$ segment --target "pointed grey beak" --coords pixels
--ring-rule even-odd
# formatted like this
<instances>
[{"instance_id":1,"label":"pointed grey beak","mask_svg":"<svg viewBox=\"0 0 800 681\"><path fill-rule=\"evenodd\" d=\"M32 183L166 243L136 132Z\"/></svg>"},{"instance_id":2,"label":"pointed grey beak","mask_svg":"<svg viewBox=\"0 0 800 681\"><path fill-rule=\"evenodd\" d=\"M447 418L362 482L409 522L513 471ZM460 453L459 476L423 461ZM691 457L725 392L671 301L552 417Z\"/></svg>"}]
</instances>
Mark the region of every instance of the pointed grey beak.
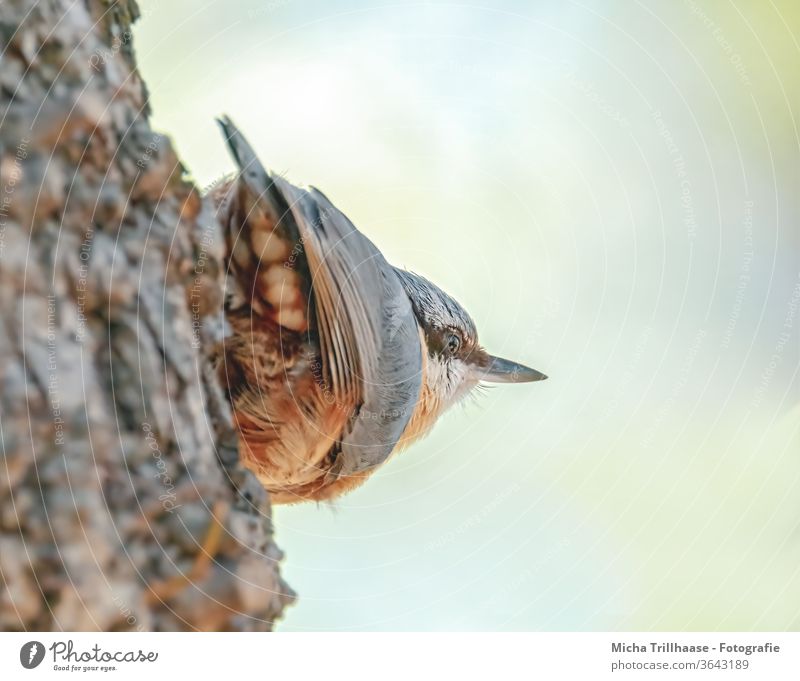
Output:
<instances>
[{"instance_id":1,"label":"pointed grey beak","mask_svg":"<svg viewBox=\"0 0 800 681\"><path fill-rule=\"evenodd\" d=\"M489 355L487 358L489 364L476 370L476 375L483 381L495 383L521 383L539 381L547 379L546 375L536 370L509 360Z\"/></svg>"}]
</instances>

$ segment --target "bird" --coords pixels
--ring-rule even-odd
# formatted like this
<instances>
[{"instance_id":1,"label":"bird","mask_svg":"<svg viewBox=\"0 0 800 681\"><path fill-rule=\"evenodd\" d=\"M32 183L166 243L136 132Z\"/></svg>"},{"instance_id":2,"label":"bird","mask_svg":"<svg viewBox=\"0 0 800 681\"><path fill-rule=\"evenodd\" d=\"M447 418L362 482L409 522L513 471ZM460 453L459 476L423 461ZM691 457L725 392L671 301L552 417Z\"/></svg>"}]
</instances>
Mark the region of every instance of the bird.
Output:
<instances>
[{"instance_id":1,"label":"bird","mask_svg":"<svg viewBox=\"0 0 800 681\"><path fill-rule=\"evenodd\" d=\"M228 330L217 355L216 370L231 404L241 460L269 492L272 503L329 502L360 485L395 453L427 434L440 416L482 382L519 383L545 380L548 376L524 365L489 354L480 344L475 322L456 300L423 276L390 265L375 245L317 188L296 186L280 175L266 170L245 138L227 115L217 120L238 170L208 191L223 232L225 247L225 318Z\"/></svg>"}]
</instances>

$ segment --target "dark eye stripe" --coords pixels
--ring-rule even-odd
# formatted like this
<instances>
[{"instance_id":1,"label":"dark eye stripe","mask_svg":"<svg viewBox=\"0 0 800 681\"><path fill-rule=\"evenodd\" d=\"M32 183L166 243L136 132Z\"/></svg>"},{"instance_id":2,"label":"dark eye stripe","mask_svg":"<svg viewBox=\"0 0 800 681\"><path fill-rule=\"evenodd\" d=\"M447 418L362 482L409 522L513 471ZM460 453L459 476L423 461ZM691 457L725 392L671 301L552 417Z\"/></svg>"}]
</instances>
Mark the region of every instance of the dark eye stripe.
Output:
<instances>
[{"instance_id":1,"label":"dark eye stripe","mask_svg":"<svg viewBox=\"0 0 800 681\"><path fill-rule=\"evenodd\" d=\"M428 348L431 355L457 356L458 357L468 356L474 350L475 342L471 337L466 337L461 330L451 327L437 329L434 333L428 333L427 338Z\"/></svg>"}]
</instances>

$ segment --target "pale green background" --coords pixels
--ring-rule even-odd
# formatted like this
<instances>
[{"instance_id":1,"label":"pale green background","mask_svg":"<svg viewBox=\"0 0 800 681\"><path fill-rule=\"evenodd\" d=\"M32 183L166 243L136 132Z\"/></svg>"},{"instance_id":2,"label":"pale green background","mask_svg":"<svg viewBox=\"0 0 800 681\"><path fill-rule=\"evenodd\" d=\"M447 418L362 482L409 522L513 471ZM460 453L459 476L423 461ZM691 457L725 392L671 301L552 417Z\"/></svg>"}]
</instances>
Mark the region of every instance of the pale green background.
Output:
<instances>
[{"instance_id":1,"label":"pale green background","mask_svg":"<svg viewBox=\"0 0 800 681\"><path fill-rule=\"evenodd\" d=\"M268 166L323 189L396 264L412 268L440 284L469 308L489 349L535 366L552 376L547 383L497 388L448 414L429 438L391 461L366 486L329 507L310 505L275 509L276 538L287 554L283 572L302 596L279 630L800 629L800 413L798 383L800 311L800 159L797 115L800 101L800 5L796 2L548 2L436 3L141 0L145 16L135 32L135 47L152 96L154 125L170 136L200 187L233 168L212 118L227 112L247 134Z\"/></svg>"}]
</instances>

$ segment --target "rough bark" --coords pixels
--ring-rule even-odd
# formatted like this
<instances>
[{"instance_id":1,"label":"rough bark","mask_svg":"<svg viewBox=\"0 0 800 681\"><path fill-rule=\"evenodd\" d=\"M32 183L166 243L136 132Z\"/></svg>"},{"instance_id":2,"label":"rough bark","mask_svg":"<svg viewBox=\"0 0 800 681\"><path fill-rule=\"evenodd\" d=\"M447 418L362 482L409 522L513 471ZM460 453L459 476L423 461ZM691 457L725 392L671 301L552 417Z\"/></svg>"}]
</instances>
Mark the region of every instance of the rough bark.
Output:
<instances>
[{"instance_id":1,"label":"rough bark","mask_svg":"<svg viewBox=\"0 0 800 681\"><path fill-rule=\"evenodd\" d=\"M184 172L167 138L150 130L147 94L136 68L129 30L139 11L133 1L1 0L0 13L0 447L0 629L131 630L268 630L293 597L277 571L281 555L272 540L267 493L239 464L229 408L210 368L210 356L223 332L219 225Z\"/></svg>"}]
</instances>

